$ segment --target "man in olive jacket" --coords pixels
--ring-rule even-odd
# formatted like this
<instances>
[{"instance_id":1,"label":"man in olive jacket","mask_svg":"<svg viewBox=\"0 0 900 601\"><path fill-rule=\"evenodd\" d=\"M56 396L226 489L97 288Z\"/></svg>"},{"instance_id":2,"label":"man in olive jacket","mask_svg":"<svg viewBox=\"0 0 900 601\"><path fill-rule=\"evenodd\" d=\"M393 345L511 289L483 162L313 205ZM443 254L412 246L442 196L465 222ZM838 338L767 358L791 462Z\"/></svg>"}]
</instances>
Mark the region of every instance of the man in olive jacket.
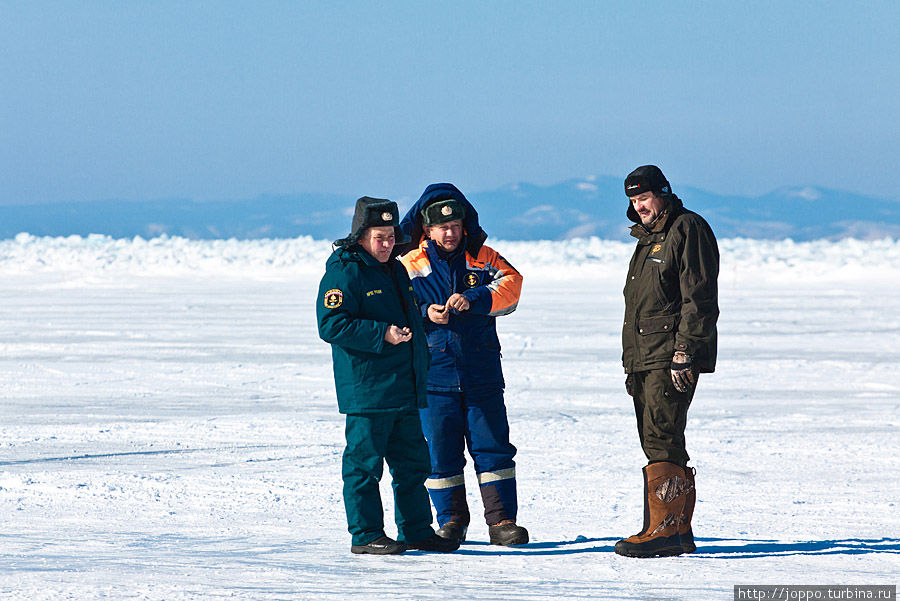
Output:
<instances>
[{"instance_id":1,"label":"man in olive jacket","mask_svg":"<svg viewBox=\"0 0 900 601\"><path fill-rule=\"evenodd\" d=\"M696 496L694 485L695 470L689 467L684 435L688 410L700 373L713 373L716 361L717 281L719 266L719 253L714 233L703 218L685 208L658 167L649 164L633 171L625 180L625 191L630 201L627 215L634 223L630 233L638 240L629 268L624 291L626 311L623 326L623 363L626 374L626 390L633 398L640 442L649 463L644 469L644 524L640 533L617 543L614 550L621 555L640 557L676 555L695 551L691 522Z\"/></svg>"},{"instance_id":2,"label":"man in olive jacket","mask_svg":"<svg viewBox=\"0 0 900 601\"><path fill-rule=\"evenodd\" d=\"M395 243L409 241L400 233L398 207L393 201L363 197L357 201L350 236L335 242L336 248L326 263L326 272L321 281L316 306L319 336L331 345L337 398L340 412L346 415L346 447L343 454L343 494L353 554L397 554L409 549L446 552L454 550L460 545L436 536L431 526L432 517L429 499L424 483L430 472L430 461L417 409L425 406L428 354L421 316L406 271L396 258ZM391 470L398 537L396 541L385 535L379 485L385 460Z\"/></svg>"}]
</instances>

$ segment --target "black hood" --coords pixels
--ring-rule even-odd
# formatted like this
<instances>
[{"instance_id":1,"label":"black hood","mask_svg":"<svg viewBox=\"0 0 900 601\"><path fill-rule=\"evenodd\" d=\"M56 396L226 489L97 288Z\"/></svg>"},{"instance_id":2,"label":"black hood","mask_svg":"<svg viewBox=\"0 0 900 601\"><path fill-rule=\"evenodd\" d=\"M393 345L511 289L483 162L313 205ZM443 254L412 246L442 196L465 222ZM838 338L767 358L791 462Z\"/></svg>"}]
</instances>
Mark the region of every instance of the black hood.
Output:
<instances>
[{"instance_id":1,"label":"black hood","mask_svg":"<svg viewBox=\"0 0 900 601\"><path fill-rule=\"evenodd\" d=\"M407 213L399 224L403 233L411 238L408 250L419 244L424 236L424 228L422 212L424 208L433 203L449 199L454 199L461 203L466 211L463 226L466 237L466 249L473 257L477 255L487 238L486 234L479 224L477 211L460 191L452 183L437 183L428 186L419 199Z\"/></svg>"}]
</instances>

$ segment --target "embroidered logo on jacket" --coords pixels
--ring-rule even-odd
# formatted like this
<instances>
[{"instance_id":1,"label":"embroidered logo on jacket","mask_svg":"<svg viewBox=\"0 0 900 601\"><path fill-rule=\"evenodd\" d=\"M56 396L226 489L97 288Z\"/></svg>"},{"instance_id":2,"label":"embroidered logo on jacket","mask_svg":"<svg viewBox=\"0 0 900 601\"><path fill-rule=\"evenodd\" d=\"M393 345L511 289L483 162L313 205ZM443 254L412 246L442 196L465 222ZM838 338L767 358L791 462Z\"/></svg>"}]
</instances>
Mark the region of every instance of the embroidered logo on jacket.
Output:
<instances>
[{"instance_id":1,"label":"embroidered logo on jacket","mask_svg":"<svg viewBox=\"0 0 900 601\"><path fill-rule=\"evenodd\" d=\"M324 306L328 309L334 309L340 307L343 301L343 294L341 290L337 289L329 289L324 295Z\"/></svg>"},{"instance_id":2,"label":"embroidered logo on jacket","mask_svg":"<svg viewBox=\"0 0 900 601\"><path fill-rule=\"evenodd\" d=\"M475 288L478 284L478 278L476 274L469 272L465 278L466 284L471 288Z\"/></svg>"},{"instance_id":3,"label":"embroidered logo on jacket","mask_svg":"<svg viewBox=\"0 0 900 601\"><path fill-rule=\"evenodd\" d=\"M369 297L380 294L384 292L380 289L377 289L366 292L366 296Z\"/></svg>"}]
</instances>

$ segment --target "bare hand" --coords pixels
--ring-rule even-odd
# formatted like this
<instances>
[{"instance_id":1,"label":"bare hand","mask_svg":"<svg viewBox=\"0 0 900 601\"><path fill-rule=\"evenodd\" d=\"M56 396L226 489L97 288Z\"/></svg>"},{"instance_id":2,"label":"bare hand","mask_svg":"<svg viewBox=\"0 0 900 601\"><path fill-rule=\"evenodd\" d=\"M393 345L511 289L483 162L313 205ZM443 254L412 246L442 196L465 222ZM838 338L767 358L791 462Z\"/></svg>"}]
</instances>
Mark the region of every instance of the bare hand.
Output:
<instances>
[{"instance_id":1,"label":"bare hand","mask_svg":"<svg viewBox=\"0 0 900 601\"><path fill-rule=\"evenodd\" d=\"M427 310L427 315L429 320L436 324L447 324L449 321L450 313L448 305L441 305L431 304Z\"/></svg>"},{"instance_id":2,"label":"bare hand","mask_svg":"<svg viewBox=\"0 0 900 601\"><path fill-rule=\"evenodd\" d=\"M470 305L469 301L466 297L459 293L454 293L448 300L445 306L454 309L458 311L465 311L469 309Z\"/></svg>"},{"instance_id":3,"label":"bare hand","mask_svg":"<svg viewBox=\"0 0 900 601\"><path fill-rule=\"evenodd\" d=\"M384 337L385 341L393 345L396 345L401 343L410 341L412 337L411 330L407 327L401 328L395 325L391 324L387 329Z\"/></svg>"}]
</instances>

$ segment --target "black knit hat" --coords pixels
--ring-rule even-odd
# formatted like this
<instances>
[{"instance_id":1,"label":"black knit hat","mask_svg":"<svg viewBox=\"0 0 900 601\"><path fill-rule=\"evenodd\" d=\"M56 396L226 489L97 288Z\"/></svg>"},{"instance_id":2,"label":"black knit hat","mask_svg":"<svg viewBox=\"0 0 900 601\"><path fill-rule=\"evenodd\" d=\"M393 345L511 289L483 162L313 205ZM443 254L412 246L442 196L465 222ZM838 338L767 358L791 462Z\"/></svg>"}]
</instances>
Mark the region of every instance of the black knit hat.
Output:
<instances>
[{"instance_id":1,"label":"black knit hat","mask_svg":"<svg viewBox=\"0 0 900 601\"><path fill-rule=\"evenodd\" d=\"M626 177L624 184L625 192L628 197L632 197L647 192L652 192L664 194L672 194L670 185L663 173L656 165L646 165L637 168Z\"/></svg>"},{"instance_id":2,"label":"black knit hat","mask_svg":"<svg viewBox=\"0 0 900 601\"><path fill-rule=\"evenodd\" d=\"M370 227L378 227L393 226L395 234L395 245L403 245L410 241L409 237L404 235L400 229L399 209L396 203L390 200L367 197L361 197L356 202L350 235L334 242L335 246L347 247L357 243L366 229Z\"/></svg>"},{"instance_id":3,"label":"black knit hat","mask_svg":"<svg viewBox=\"0 0 900 601\"><path fill-rule=\"evenodd\" d=\"M455 199L447 199L427 205L422 211L423 223L425 227L445 223L456 220L464 220L466 212L462 203Z\"/></svg>"}]
</instances>

